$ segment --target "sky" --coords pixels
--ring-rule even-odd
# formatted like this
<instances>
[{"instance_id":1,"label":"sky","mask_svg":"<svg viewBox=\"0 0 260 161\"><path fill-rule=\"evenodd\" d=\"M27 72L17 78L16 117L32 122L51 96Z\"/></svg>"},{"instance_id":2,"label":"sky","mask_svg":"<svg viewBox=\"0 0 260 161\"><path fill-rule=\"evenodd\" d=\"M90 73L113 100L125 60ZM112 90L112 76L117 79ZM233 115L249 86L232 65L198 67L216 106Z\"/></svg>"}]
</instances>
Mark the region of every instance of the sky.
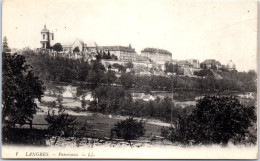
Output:
<instances>
[{"instance_id":1,"label":"sky","mask_svg":"<svg viewBox=\"0 0 260 161\"><path fill-rule=\"evenodd\" d=\"M71 44L77 39L83 40L85 43L94 42L101 46L118 45L127 46L131 44L139 55L143 48L150 47L165 49L171 52L173 59L179 60L190 59L199 59L201 63L206 59L214 59L218 60L223 64L227 64L230 59L235 63L239 71L257 70L257 1L237 1L203 0L135 0L29 0L3 0L2 19L2 36L7 36L9 48L23 48L28 46L33 49L40 47L40 33L45 24L49 30L54 32L55 42L59 42L62 44Z\"/></svg>"}]
</instances>

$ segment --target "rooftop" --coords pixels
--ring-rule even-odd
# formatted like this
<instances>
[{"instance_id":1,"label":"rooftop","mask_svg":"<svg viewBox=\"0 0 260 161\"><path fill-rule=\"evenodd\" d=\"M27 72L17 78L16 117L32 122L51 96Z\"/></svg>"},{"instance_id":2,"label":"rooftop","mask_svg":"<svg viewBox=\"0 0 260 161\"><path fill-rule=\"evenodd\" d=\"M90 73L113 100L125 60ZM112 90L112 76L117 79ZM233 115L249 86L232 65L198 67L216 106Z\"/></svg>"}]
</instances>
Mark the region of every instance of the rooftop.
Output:
<instances>
[{"instance_id":1,"label":"rooftop","mask_svg":"<svg viewBox=\"0 0 260 161\"><path fill-rule=\"evenodd\" d=\"M163 54L170 55L171 57L172 53L164 49L154 48L146 48L141 51L142 52L158 53Z\"/></svg>"},{"instance_id":2,"label":"rooftop","mask_svg":"<svg viewBox=\"0 0 260 161\"><path fill-rule=\"evenodd\" d=\"M46 27L46 25L44 25L44 30L43 28L41 32L49 32L49 31Z\"/></svg>"},{"instance_id":3,"label":"rooftop","mask_svg":"<svg viewBox=\"0 0 260 161\"><path fill-rule=\"evenodd\" d=\"M183 66L181 65L186 66L191 66L191 64L186 60L181 60L177 62L177 64Z\"/></svg>"},{"instance_id":4,"label":"rooftop","mask_svg":"<svg viewBox=\"0 0 260 161\"><path fill-rule=\"evenodd\" d=\"M135 49L133 48L132 48L125 46L100 46L97 48L102 50L117 51L123 51L136 53Z\"/></svg>"}]
</instances>

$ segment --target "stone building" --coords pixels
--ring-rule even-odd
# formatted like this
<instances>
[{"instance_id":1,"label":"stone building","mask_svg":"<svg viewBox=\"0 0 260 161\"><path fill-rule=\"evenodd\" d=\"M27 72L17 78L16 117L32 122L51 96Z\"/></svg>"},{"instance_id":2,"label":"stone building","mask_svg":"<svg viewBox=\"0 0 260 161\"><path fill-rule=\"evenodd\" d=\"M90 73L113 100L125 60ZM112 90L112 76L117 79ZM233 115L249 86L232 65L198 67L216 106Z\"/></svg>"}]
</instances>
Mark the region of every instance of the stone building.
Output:
<instances>
[{"instance_id":1,"label":"stone building","mask_svg":"<svg viewBox=\"0 0 260 161\"><path fill-rule=\"evenodd\" d=\"M200 68L200 65L199 60L195 59L189 59L186 61L190 64L192 64L190 65L194 68Z\"/></svg>"},{"instance_id":2,"label":"stone building","mask_svg":"<svg viewBox=\"0 0 260 161\"><path fill-rule=\"evenodd\" d=\"M114 55L119 59L117 60L124 61L135 61L136 59L136 54L137 56L135 49L133 48L132 47L130 43L129 46L99 46L97 47L100 53L105 52L106 54L110 53L110 55Z\"/></svg>"},{"instance_id":3,"label":"stone building","mask_svg":"<svg viewBox=\"0 0 260 161\"><path fill-rule=\"evenodd\" d=\"M73 44L71 45L63 45L63 53L69 55L70 59L72 57L76 58L87 57L92 54L97 55L98 53L102 55L104 54L108 54L112 56L112 55L116 56L118 60L123 61L127 61L125 62L131 61L135 61L136 57L136 53L134 48L131 47L131 45L127 46L98 46L95 42L91 42L85 43L81 40L75 40ZM76 50L77 48L77 52Z\"/></svg>"},{"instance_id":4,"label":"stone building","mask_svg":"<svg viewBox=\"0 0 260 161\"><path fill-rule=\"evenodd\" d=\"M150 48L146 48L141 51L141 56L149 58L151 61L161 64L161 62L165 62L164 63L172 60L172 53L168 51L163 49Z\"/></svg>"},{"instance_id":5,"label":"stone building","mask_svg":"<svg viewBox=\"0 0 260 161\"><path fill-rule=\"evenodd\" d=\"M54 40L54 33L51 33L46 27L46 25L44 25L44 28L41 32L41 40L40 42L42 46L41 47L41 48L46 49L48 49L51 45L51 44Z\"/></svg>"}]
</instances>

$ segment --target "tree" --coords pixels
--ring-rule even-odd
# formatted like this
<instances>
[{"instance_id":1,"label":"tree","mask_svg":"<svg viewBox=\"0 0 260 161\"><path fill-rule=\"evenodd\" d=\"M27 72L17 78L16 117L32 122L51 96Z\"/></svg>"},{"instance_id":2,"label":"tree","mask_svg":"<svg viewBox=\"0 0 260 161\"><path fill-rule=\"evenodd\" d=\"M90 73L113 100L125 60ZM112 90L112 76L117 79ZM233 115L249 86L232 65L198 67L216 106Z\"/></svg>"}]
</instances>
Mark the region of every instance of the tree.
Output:
<instances>
[{"instance_id":1,"label":"tree","mask_svg":"<svg viewBox=\"0 0 260 161\"><path fill-rule=\"evenodd\" d=\"M230 141L236 143L247 143L246 138L247 140L250 133L248 129L255 124L256 120L256 112L254 106L248 107L243 106L245 105L240 104L239 100L233 97L207 96L197 102L197 106L188 117L184 118L179 117L179 119L174 137L174 141L179 141L183 143L189 143L193 142L195 144L203 143L204 144L209 144L213 143L226 145Z\"/></svg>"},{"instance_id":2,"label":"tree","mask_svg":"<svg viewBox=\"0 0 260 161\"><path fill-rule=\"evenodd\" d=\"M58 95L57 98L58 103L60 104L63 100L63 96L62 95Z\"/></svg>"},{"instance_id":3,"label":"tree","mask_svg":"<svg viewBox=\"0 0 260 161\"><path fill-rule=\"evenodd\" d=\"M105 73L104 77L103 82L104 83L108 85L109 85L115 82L116 78L115 72L110 70L106 73Z\"/></svg>"},{"instance_id":4,"label":"tree","mask_svg":"<svg viewBox=\"0 0 260 161\"><path fill-rule=\"evenodd\" d=\"M119 72L125 72L126 71L126 67L124 67L124 66L117 63L116 63L112 65L113 67L118 68Z\"/></svg>"},{"instance_id":5,"label":"tree","mask_svg":"<svg viewBox=\"0 0 260 161\"><path fill-rule=\"evenodd\" d=\"M52 48L54 49L52 50L59 52L63 50L63 48L61 44L59 43L55 43L57 44L54 44Z\"/></svg>"},{"instance_id":6,"label":"tree","mask_svg":"<svg viewBox=\"0 0 260 161\"><path fill-rule=\"evenodd\" d=\"M144 91L145 91L146 94L149 94L152 89L150 85L143 85L139 88Z\"/></svg>"},{"instance_id":7,"label":"tree","mask_svg":"<svg viewBox=\"0 0 260 161\"><path fill-rule=\"evenodd\" d=\"M110 63L108 66L108 70L111 70L112 67Z\"/></svg>"},{"instance_id":8,"label":"tree","mask_svg":"<svg viewBox=\"0 0 260 161\"><path fill-rule=\"evenodd\" d=\"M78 45L77 48L76 46L73 50L73 53L77 53L80 52Z\"/></svg>"},{"instance_id":9,"label":"tree","mask_svg":"<svg viewBox=\"0 0 260 161\"><path fill-rule=\"evenodd\" d=\"M5 52L10 52L11 51L9 47L8 48L8 44L6 36L3 38L3 40L2 51Z\"/></svg>"},{"instance_id":10,"label":"tree","mask_svg":"<svg viewBox=\"0 0 260 161\"><path fill-rule=\"evenodd\" d=\"M76 123L76 121L75 123L76 117L70 115L64 112L65 110L63 109L58 111L58 115L57 113L56 115L54 110L49 110L46 116L45 115L45 120L47 121L49 125L48 130L50 133L50 135L55 137L55 140L53 144L55 145L59 137L60 137L67 134L65 133L72 133L70 132L74 131L74 127Z\"/></svg>"},{"instance_id":11,"label":"tree","mask_svg":"<svg viewBox=\"0 0 260 161\"><path fill-rule=\"evenodd\" d=\"M166 62L165 65L165 72L168 73L168 72L172 73L176 73L176 72L177 68L176 70L177 66L178 65L173 65L173 63Z\"/></svg>"},{"instance_id":12,"label":"tree","mask_svg":"<svg viewBox=\"0 0 260 161\"><path fill-rule=\"evenodd\" d=\"M87 102L84 98L82 101L81 99L81 107L84 109L86 109Z\"/></svg>"},{"instance_id":13,"label":"tree","mask_svg":"<svg viewBox=\"0 0 260 161\"><path fill-rule=\"evenodd\" d=\"M201 63L200 66L201 69L206 70L207 69L207 65L203 63Z\"/></svg>"},{"instance_id":14,"label":"tree","mask_svg":"<svg viewBox=\"0 0 260 161\"><path fill-rule=\"evenodd\" d=\"M3 60L2 89L2 120L5 122L9 122L13 126L17 123L22 125L29 121L32 129L32 123L33 115L36 113L37 105L35 102L35 98L41 101L41 97L43 93L44 88L42 83L34 74L30 66L26 64L25 57L21 55L16 54L12 55L5 53L3 53Z\"/></svg>"},{"instance_id":15,"label":"tree","mask_svg":"<svg viewBox=\"0 0 260 161\"><path fill-rule=\"evenodd\" d=\"M194 74L195 75L202 77L209 76L213 76L214 75L212 71L210 69L206 69L206 70L195 71Z\"/></svg>"},{"instance_id":16,"label":"tree","mask_svg":"<svg viewBox=\"0 0 260 161\"><path fill-rule=\"evenodd\" d=\"M133 118L129 118L127 119L122 121L115 124L113 129L111 129L111 133L114 134L112 133L116 134L117 137L122 138L126 141L127 141L131 144L130 140L137 139L139 137L143 136L145 133L144 122L142 121L139 122L133 119Z\"/></svg>"},{"instance_id":17,"label":"tree","mask_svg":"<svg viewBox=\"0 0 260 161\"><path fill-rule=\"evenodd\" d=\"M108 52L108 59L112 59L109 49Z\"/></svg>"},{"instance_id":18,"label":"tree","mask_svg":"<svg viewBox=\"0 0 260 161\"><path fill-rule=\"evenodd\" d=\"M104 80L104 75L105 67L98 61L92 61L91 64L91 69L88 74L87 80L90 84L91 88L94 89Z\"/></svg>"},{"instance_id":19,"label":"tree","mask_svg":"<svg viewBox=\"0 0 260 161\"><path fill-rule=\"evenodd\" d=\"M127 90L128 89L132 87L134 82L134 78L133 75L132 75L129 73L125 74L123 74L120 78L123 88L124 86Z\"/></svg>"},{"instance_id":20,"label":"tree","mask_svg":"<svg viewBox=\"0 0 260 161\"><path fill-rule=\"evenodd\" d=\"M125 67L128 68L132 69L134 66L132 62L127 62L129 63L126 63Z\"/></svg>"}]
</instances>

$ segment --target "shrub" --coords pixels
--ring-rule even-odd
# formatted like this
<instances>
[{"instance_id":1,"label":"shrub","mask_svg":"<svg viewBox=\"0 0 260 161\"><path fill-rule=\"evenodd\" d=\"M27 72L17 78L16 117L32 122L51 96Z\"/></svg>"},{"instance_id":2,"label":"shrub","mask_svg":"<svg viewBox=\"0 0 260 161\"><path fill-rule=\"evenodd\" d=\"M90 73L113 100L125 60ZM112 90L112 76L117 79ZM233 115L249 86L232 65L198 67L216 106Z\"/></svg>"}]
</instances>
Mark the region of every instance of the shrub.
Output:
<instances>
[{"instance_id":1,"label":"shrub","mask_svg":"<svg viewBox=\"0 0 260 161\"><path fill-rule=\"evenodd\" d=\"M74 106L76 107L71 109L71 110L78 113L84 110L78 106Z\"/></svg>"},{"instance_id":2,"label":"shrub","mask_svg":"<svg viewBox=\"0 0 260 161\"><path fill-rule=\"evenodd\" d=\"M25 145L44 146L46 146L46 142L45 142L47 131L48 130L42 129L34 129L19 128L3 127L2 130L2 143L5 144Z\"/></svg>"},{"instance_id":3,"label":"shrub","mask_svg":"<svg viewBox=\"0 0 260 161\"><path fill-rule=\"evenodd\" d=\"M115 124L115 126L112 130L111 128L111 133L116 135L117 137L122 138L130 143L130 140L137 139L139 137L143 136L145 132L144 123L143 121L138 122L132 118L128 118L128 119L122 121Z\"/></svg>"},{"instance_id":4,"label":"shrub","mask_svg":"<svg viewBox=\"0 0 260 161\"><path fill-rule=\"evenodd\" d=\"M75 119L76 121L76 117L70 115L64 112L64 108L63 110L59 110L58 114L55 114L55 112L53 109L50 113L50 109L48 112L46 116L45 115L45 120L47 121L49 125L48 130L50 135L55 137L54 145L55 145L59 137L69 135L69 133L73 133L75 124L76 124Z\"/></svg>"}]
</instances>

